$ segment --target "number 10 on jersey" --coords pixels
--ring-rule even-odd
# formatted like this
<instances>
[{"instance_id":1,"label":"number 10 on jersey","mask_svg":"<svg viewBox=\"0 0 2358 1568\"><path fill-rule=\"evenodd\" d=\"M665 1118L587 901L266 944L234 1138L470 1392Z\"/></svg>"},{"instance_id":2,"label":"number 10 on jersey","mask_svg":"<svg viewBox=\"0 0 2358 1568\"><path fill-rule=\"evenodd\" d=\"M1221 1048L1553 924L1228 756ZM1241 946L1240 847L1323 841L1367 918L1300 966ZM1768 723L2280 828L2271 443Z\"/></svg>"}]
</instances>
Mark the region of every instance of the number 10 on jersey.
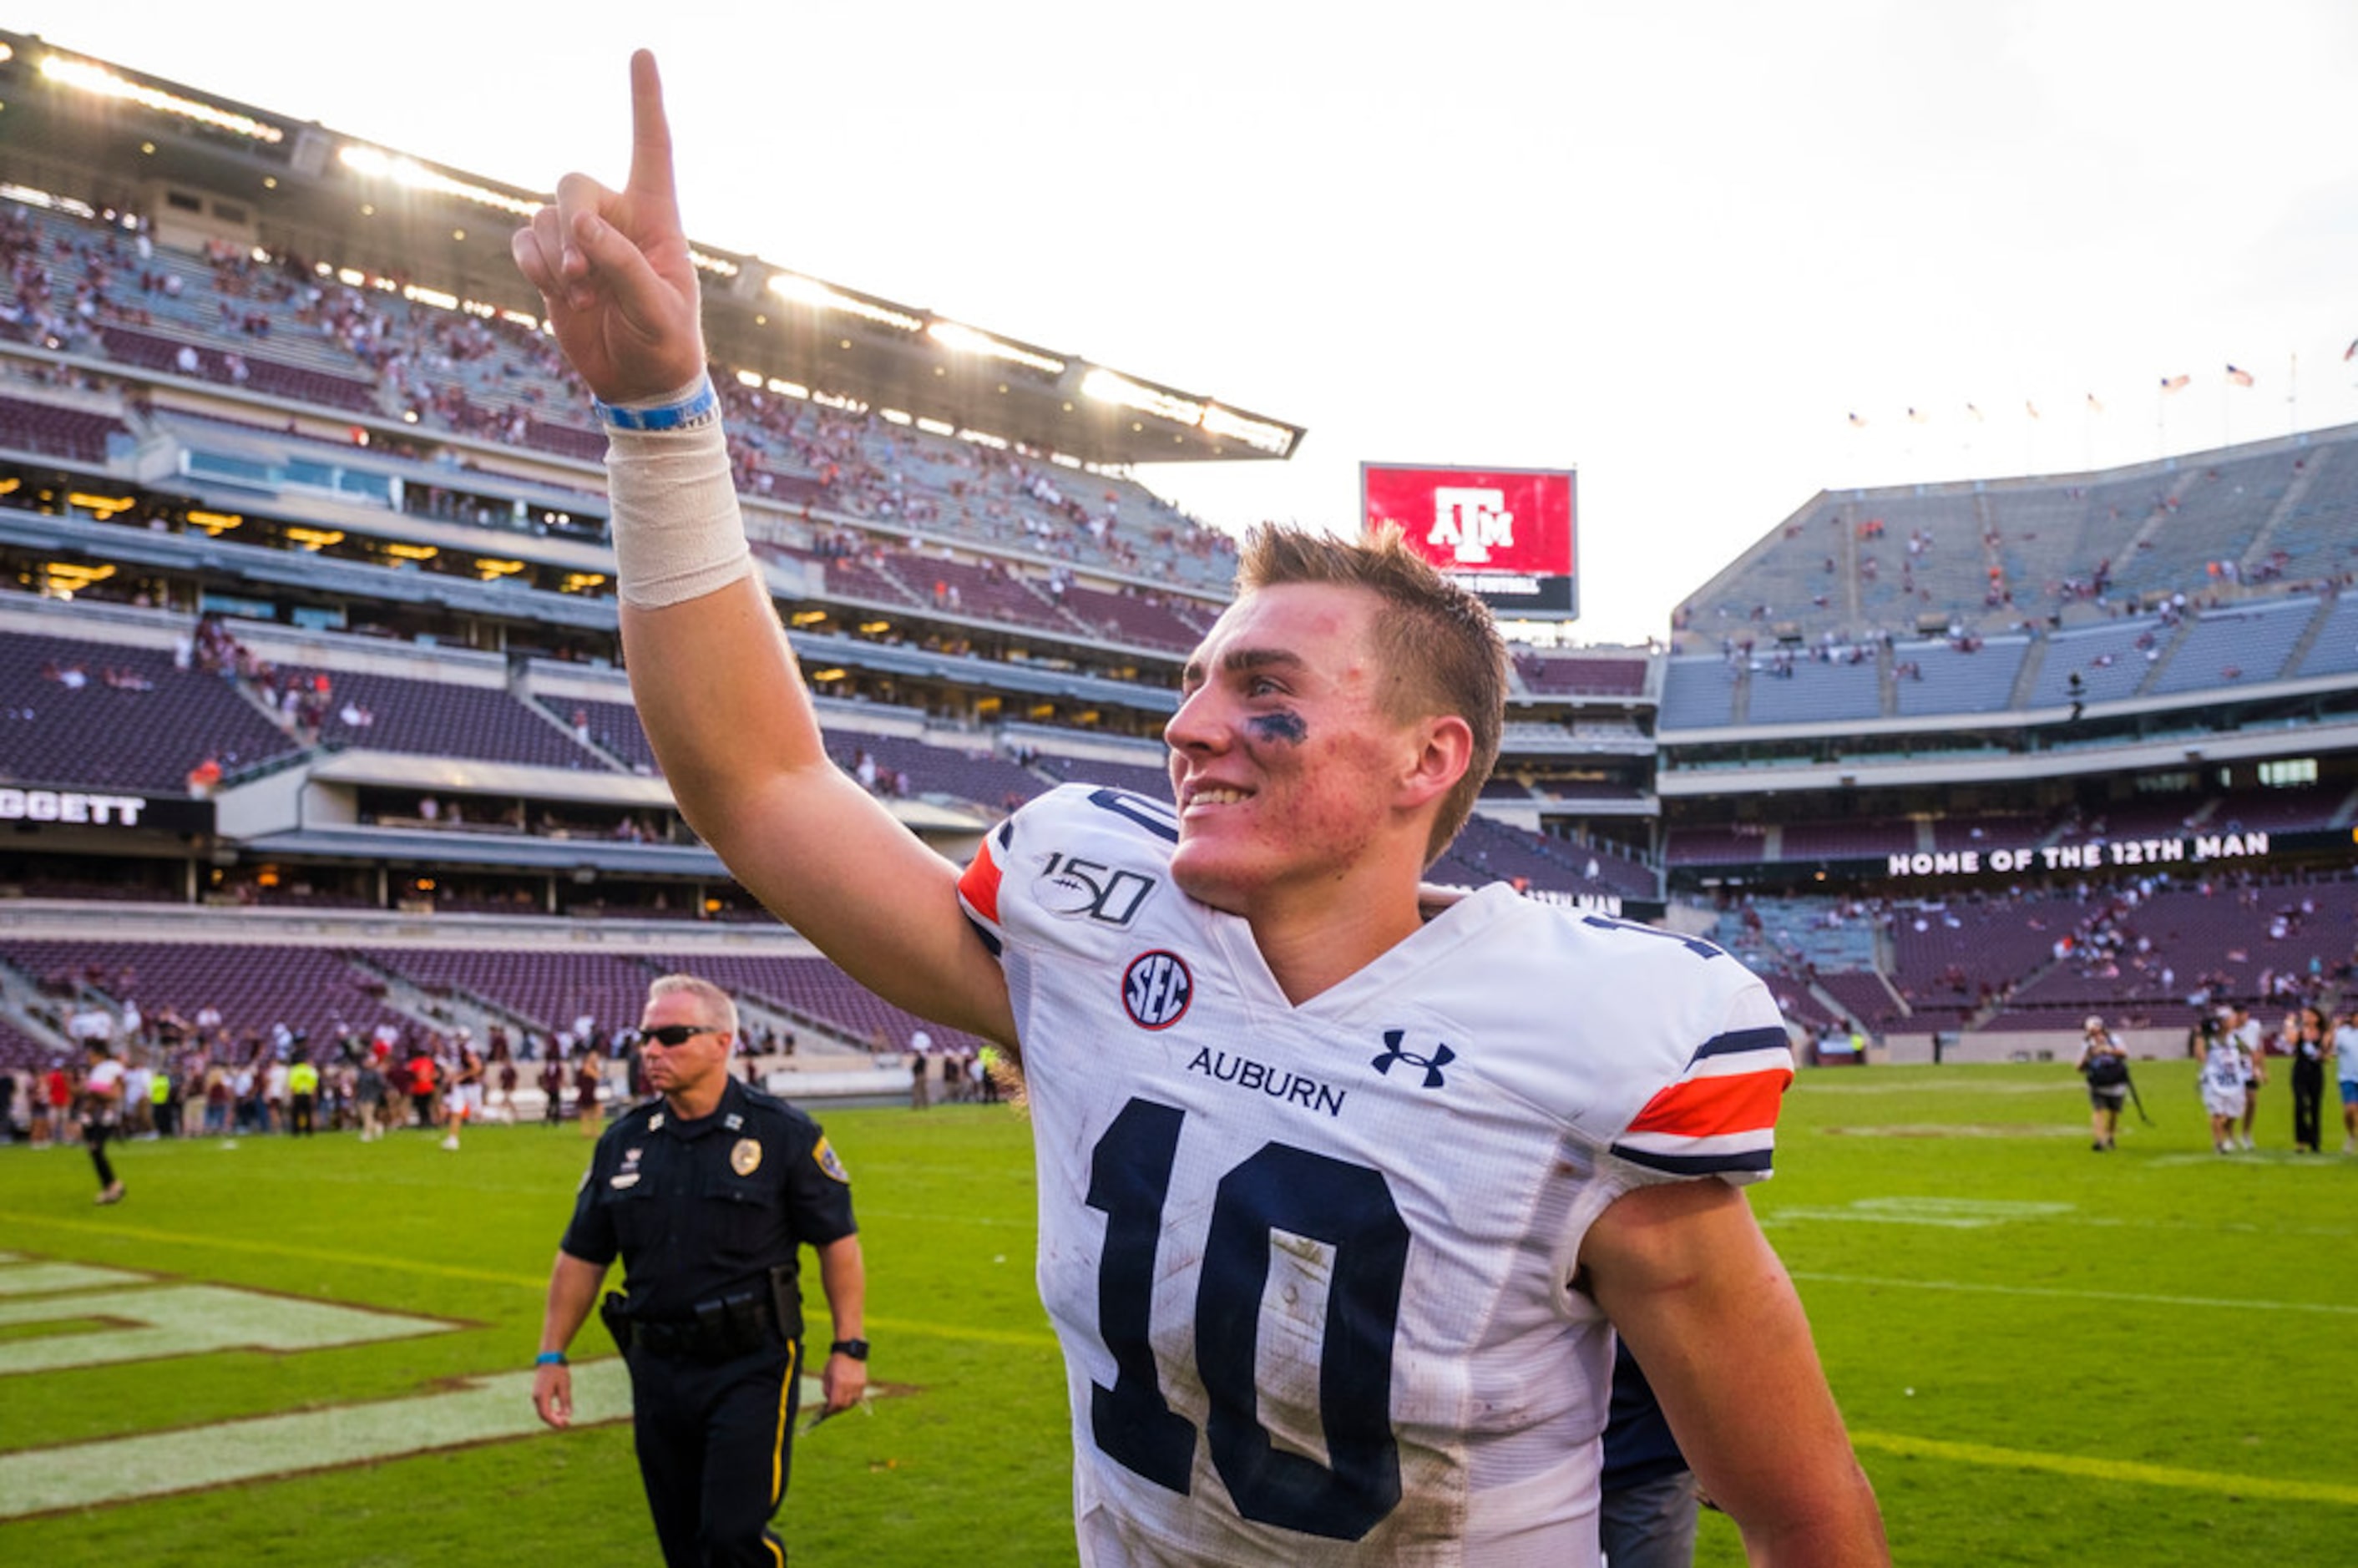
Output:
<instances>
[{"instance_id":1,"label":"number 10 on jersey","mask_svg":"<svg viewBox=\"0 0 2358 1568\"><path fill-rule=\"evenodd\" d=\"M1400 1460L1390 1422L1393 1344L1408 1258L1409 1232L1379 1172L1274 1141L1228 1172L1217 1184L1195 1303L1195 1360L1210 1406L1206 1434L1213 1465L1244 1519L1330 1539L1359 1540L1400 1502ZM1088 1205L1108 1216L1098 1278L1098 1330L1118 1370L1113 1387L1092 1386L1092 1434L1099 1450L1141 1477L1184 1496L1190 1490L1196 1430L1165 1400L1150 1338L1155 1263L1185 1111L1133 1097L1094 1146ZM1255 1379L1260 1309L1270 1273L1271 1234L1280 1229L1331 1247L1332 1269L1317 1369L1320 1418L1332 1466L1277 1447L1260 1419Z\"/></svg>"}]
</instances>

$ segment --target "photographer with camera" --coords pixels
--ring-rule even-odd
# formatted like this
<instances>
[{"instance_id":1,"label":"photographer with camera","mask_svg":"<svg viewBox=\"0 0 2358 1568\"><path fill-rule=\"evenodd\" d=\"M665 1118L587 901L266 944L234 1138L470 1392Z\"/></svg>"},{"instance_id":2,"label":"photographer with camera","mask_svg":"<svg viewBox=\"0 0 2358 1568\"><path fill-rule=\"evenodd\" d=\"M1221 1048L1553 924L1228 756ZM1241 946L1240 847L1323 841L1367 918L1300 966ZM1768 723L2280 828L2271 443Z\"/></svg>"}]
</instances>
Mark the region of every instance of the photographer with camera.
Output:
<instances>
[{"instance_id":1,"label":"photographer with camera","mask_svg":"<svg viewBox=\"0 0 2358 1568\"><path fill-rule=\"evenodd\" d=\"M2127 1051L2108 1032L2101 1016L2090 1015L2083 1023L2083 1045L2075 1065L2087 1083L2092 1110L2092 1150L2097 1152L2110 1152L2115 1149L2120 1115L2130 1087Z\"/></svg>"}]
</instances>

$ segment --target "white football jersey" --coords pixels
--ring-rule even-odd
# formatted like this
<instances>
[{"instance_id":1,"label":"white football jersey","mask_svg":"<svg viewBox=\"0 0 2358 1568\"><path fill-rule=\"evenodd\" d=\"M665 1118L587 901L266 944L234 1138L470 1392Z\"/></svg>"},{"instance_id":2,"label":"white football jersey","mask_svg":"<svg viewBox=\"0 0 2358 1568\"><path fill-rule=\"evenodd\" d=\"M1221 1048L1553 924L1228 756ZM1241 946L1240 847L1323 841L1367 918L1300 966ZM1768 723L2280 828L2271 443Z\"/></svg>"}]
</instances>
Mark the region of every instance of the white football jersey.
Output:
<instances>
[{"instance_id":1,"label":"white football jersey","mask_svg":"<svg viewBox=\"0 0 2358 1568\"><path fill-rule=\"evenodd\" d=\"M1791 1055L1774 1001L1737 960L1703 941L1528 902L1498 884L1467 897L1363 970L1297 1008L1280 992L1245 922L1182 895L1167 867L1179 830L1170 806L1115 790L1072 784L1033 802L990 837L960 882L967 909L998 952L1010 985L1034 1128L1040 1193L1039 1284L1065 1354L1075 1421L1076 1522L1085 1563L1594 1563L1599 1445L1610 1381L1611 1328L1572 1281L1585 1228L1616 1196L1644 1183L1712 1175L1740 1183L1766 1176Z\"/></svg>"}]
</instances>

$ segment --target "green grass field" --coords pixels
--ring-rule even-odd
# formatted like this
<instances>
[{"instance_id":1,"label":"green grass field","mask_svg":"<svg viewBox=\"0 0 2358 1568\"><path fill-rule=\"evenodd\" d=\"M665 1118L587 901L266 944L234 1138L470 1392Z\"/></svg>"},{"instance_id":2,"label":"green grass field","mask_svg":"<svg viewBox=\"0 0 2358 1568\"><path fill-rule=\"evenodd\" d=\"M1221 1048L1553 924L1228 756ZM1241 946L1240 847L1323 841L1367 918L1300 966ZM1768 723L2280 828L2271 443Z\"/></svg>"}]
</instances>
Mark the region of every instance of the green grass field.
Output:
<instances>
[{"instance_id":1,"label":"green grass field","mask_svg":"<svg viewBox=\"0 0 2358 1568\"><path fill-rule=\"evenodd\" d=\"M2288 1092L2265 1091L2259 1154L2212 1154L2186 1064L2147 1064L2139 1082L2158 1126L2132 1125L2116 1154L2091 1153L2078 1081L2061 1066L1890 1068L1808 1075L1788 1101L1777 1180L1754 1190L1756 1206L1800 1285L1900 1560L1911 1563L2327 1564L2358 1559L2358 1480L2348 1465L2358 1375L2358 1159L2291 1155ZM417 1132L364 1147L352 1139L124 1145L127 1203L98 1210L81 1152L1 1148L0 1353L0 1561L26 1563L638 1563L654 1560L625 1426L538 1433L516 1379L533 1351L546 1268L588 1151L571 1130L477 1128L455 1156ZM1025 1126L1007 1111L961 1107L930 1112L838 1111L824 1119L854 1174L870 1270L873 1376L888 1397L799 1441L782 1528L800 1564L1069 1563L1069 1445L1060 1360L1032 1287L1032 1173ZM1701 1562L1740 1562L1734 1529L1707 1515ZM168 1299L218 1349L156 1337ZM20 1517L32 1498L88 1497L102 1484L125 1499ZM100 1344L146 1358L27 1370ZM211 1465L254 1477L203 1485Z\"/></svg>"}]
</instances>

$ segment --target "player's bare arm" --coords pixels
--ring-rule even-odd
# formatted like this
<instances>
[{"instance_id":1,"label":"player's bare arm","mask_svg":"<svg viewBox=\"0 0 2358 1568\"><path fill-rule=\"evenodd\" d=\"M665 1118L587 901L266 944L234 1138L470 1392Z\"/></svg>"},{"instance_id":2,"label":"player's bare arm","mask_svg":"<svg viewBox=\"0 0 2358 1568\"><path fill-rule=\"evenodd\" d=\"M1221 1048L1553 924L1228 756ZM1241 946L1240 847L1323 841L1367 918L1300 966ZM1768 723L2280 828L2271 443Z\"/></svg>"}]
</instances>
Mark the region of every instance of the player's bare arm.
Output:
<instances>
[{"instance_id":1,"label":"player's bare arm","mask_svg":"<svg viewBox=\"0 0 2358 1568\"><path fill-rule=\"evenodd\" d=\"M908 1010L1012 1045L1012 1021L1001 972L967 925L956 898L957 870L927 848L831 762L782 628L752 563L731 569L742 541L733 493L705 481L703 515L673 516L688 486L629 499L616 482L615 526L623 568L622 637L637 708L684 815L745 886L864 984ZM574 173L512 243L518 267L540 292L560 347L596 395L609 405L665 399L695 390L706 372L697 281L676 206L669 130L653 55L633 56L633 149L628 183L618 192ZM633 564L652 560L659 573L693 551L677 537L713 546L680 579L699 589L685 597L633 596Z\"/></svg>"},{"instance_id":2,"label":"player's bare arm","mask_svg":"<svg viewBox=\"0 0 2358 1568\"><path fill-rule=\"evenodd\" d=\"M1686 1457L1707 1495L1738 1522L1750 1561L1758 1564L1877 1565L1890 1562L1878 1511L1823 1374L1799 1297L1739 1192L1714 1180L1637 1188L1611 1204L1585 1237L1580 1261L1587 1288L1642 1365Z\"/></svg>"}]
</instances>

